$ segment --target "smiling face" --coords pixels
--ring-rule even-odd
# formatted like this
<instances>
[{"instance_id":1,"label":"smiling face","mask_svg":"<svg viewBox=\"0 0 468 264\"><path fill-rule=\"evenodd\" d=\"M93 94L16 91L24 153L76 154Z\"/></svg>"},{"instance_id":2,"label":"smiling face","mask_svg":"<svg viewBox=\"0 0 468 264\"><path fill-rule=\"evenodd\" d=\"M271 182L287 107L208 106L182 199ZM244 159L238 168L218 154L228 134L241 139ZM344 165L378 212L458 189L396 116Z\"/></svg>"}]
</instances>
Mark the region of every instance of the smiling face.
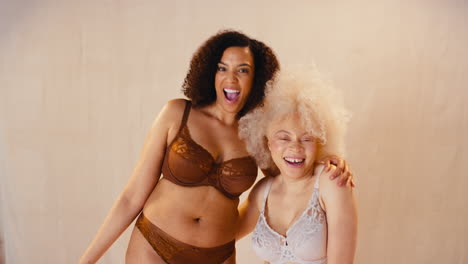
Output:
<instances>
[{"instance_id":1,"label":"smiling face","mask_svg":"<svg viewBox=\"0 0 468 264\"><path fill-rule=\"evenodd\" d=\"M224 51L218 66L217 71L215 76L216 102L223 109L228 112L237 114L244 106L251 91L254 77L254 63L252 54L249 47L229 47Z\"/></svg>"},{"instance_id":2,"label":"smiling face","mask_svg":"<svg viewBox=\"0 0 468 264\"><path fill-rule=\"evenodd\" d=\"M274 121L268 126L267 135L268 143L268 147L271 153L272 159L281 172L281 175L294 178L300 178L308 175L312 175L317 152L317 140L308 133L304 128L299 117L299 114L295 113Z\"/></svg>"}]
</instances>

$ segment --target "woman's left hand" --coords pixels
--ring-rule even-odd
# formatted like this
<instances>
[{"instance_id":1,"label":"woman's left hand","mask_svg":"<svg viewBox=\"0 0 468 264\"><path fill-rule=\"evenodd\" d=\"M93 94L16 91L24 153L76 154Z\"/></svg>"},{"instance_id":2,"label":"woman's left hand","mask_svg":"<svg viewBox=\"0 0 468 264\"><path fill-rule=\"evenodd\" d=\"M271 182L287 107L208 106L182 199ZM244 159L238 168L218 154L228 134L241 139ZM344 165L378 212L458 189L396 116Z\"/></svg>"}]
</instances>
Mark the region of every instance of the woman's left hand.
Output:
<instances>
[{"instance_id":1,"label":"woman's left hand","mask_svg":"<svg viewBox=\"0 0 468 264\"><path fill-rule=\"evenodd\" d=\"M335 171L330 175L330 179L333 180L333 179L338 178L337 185L339 186L343 186L349 184L353 187L355 187L354 181L353 178L353 174L349 168L349 166L347 162L343 159L339 157L334 155L330 155L325 157L319 161L320 164L324 164L325 166L325 172L327 172L331 170L333 165L337 166L336 167Z\"/></svg>"}]
</instances>

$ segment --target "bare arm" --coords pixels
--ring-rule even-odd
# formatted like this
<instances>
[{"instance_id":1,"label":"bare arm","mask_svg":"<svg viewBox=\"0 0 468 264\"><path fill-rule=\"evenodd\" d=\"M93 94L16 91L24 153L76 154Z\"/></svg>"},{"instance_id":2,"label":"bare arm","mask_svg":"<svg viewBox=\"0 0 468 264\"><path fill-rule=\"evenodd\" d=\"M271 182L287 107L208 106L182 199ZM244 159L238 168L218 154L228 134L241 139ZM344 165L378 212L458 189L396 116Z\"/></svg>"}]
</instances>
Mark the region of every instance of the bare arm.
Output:
<instances>
[{"instance_id":1,"label":"bare arm","mask_svg":"<svg viewBox=\"0 0 468 264\"><path fill-rule=\"evenodd\" d=\"M354 257L356 248L357 234L357 209L353 189L350 184L348 184L340 188L327 179L334 170L334 169L321 176L320 187L321 201L327 215L328 233L327 252L328 264L350 264L354 263Z\"/></svg>"},{"instance_id":2,"label":"bare arm","mask_svg":"<svg viewBox=\"0 0 468 264\"><path fill-rule=\"evenodd\" d=\"M239 220L238 229L236 237L236 240L239 240L248 234L253 231L258 220L262 198L260 194L263 193L264 186L266 181L269 177L264 177L254 186L249 194L248 198L239 206Z\"/></svg>"},{"instance_id":3,"label":"bare arm","mask_svg":"<svg viewBox=\"0 0 468 264\"><path fill-rule=\"evenodd\" d=\"M185 102L179 99L168 102L155 120L146 138L144 146L139 160L128 182L112 207L95 237L81 258L79 263L95 263L125 230L132 222L141 211L145 203L158 181L160 176L162 164L168 140L168 137L175 136L175 127L180 123L173 120L180 120Z\"/></svg>"}]
</instances>

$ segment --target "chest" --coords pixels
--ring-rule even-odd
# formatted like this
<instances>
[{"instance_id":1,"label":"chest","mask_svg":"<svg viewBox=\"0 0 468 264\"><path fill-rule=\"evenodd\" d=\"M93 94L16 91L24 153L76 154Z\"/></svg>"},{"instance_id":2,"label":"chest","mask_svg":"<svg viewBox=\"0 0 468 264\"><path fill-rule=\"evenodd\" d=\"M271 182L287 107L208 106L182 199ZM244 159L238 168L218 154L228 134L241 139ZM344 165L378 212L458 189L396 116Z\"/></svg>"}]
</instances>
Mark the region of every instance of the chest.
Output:
<instances>
[{"instance_id":1,"label":"chest","mask_svg":"<svg viewBox=\"0 0 468 264\"><path fill-rule=\"evenodd\" d=\"M270 193L267 201L265 206L265 216L271 228L277 232L282 235L286 235L286 233L290 227L302 217L311 206L311 197L313 190L311 192L307 192L300 195L293 195L295 196L288 195L284 195L277 193Z\"/></svg>"},{"instance_id":2,"label":"chest","mask_svg":"<svg viewBox=\"0 0 468 264\"><path fill-rule=\"evenodd\" d=\"M267 216L268 210L264 214L260 216L252 236L252 245L257 255L271 263L302 263L319 264L326 263L327 245L327 227L326 218L324 212L316 201L316 196L317 192L314 192L311 201L295 220L290 224L287 220L283 223L276 221L281 219L280 215ZM284 226L289 224L289 227L281 230ZM273 212L273 208L270 208L270 212ZM290 212L297 212L296 210L292 210ZM282 212L289 212L287 209Z\"/></svg>"},{"instance_id":3,"label":"chest","mask_svg":"<svg viewBox=\"0 0 468 264\"><path fill-rule=\"evenodd\" d=\"M218 122L210 122L205 118L201 118L195 114L193 114L187 123L185 131L186 136L209 153L216 163L220 163L226 160L248 155L243 141L239 139L237 125L230 126L221 124Z\"/></svg>"},{"instance_id":4,"label":"chest","mask_svg":"<svg viewBox=\"0 0 468 264\"><path fill-rule=\"evenodd\" d=\"M165 177L180 185L187 186L201 186L205 185L212 186L217 189L227 197L231 199L237 198L240 194L249 188L255 181L257 174L257 167L255 162L252 157L248 156L237 157L236 153L233 158L231 153L217 156L213 154L203 146L193 139L187 126L184 126L173 142L169 145L163 165L163 173ZM231 157L226 159L226 156Z\"/></svg>"}]
</instances>

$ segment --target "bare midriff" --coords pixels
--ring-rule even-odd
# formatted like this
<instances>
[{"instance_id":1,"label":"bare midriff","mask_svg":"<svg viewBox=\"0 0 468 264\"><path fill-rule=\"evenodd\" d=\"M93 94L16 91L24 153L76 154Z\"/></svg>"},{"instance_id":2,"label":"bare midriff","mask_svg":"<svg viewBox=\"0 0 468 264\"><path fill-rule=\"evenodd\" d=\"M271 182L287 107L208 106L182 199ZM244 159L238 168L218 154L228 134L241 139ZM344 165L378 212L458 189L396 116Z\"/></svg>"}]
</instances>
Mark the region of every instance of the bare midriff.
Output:
<instances>
[{"instance_id":1,"label":"bare midriff","mask_svg":"<svg viewBox=\"0 0 468 264\"><path fill-rule=\"evenodd\" d=\"M232 200L226 197L212 186L206 186L188 187L180 186L162 178L159 182L146 202L143 211L145 216L155 225L174 238L184 243L199 247L215 247L229 242L234 239L236 232L238 217L237 207L240 199Z\"/></svg>"}]
</instances>

